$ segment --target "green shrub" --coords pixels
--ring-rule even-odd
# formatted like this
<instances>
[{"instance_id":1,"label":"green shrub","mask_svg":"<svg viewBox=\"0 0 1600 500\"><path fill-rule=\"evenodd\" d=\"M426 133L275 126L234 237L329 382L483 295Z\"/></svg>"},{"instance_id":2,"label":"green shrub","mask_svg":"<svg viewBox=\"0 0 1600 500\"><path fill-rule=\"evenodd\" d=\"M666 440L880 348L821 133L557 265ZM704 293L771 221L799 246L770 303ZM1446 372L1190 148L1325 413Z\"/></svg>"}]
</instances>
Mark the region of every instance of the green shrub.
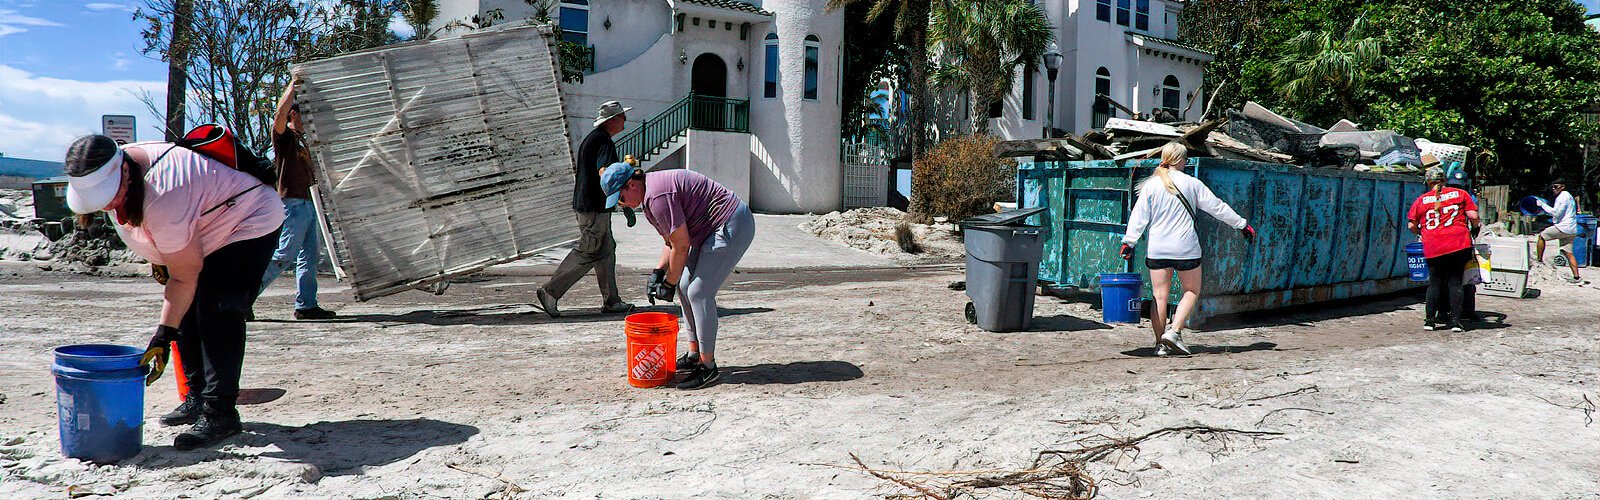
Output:
<instances>
[{"instance_id":1,"label":"green shrub","mask_svg":"<svg viewBox=\"0 0 1600 500\"><path fill-rule=\"evenodd\" d=\"M1016 165L1011 159L996 158L993 153L999 138L989 135L969 135L943 141L913 163L913 198L909 207L913 218L924 219L940 216L947 217L953 222L972 216L993 212L993 204L998 201L1007 201L1014 197Z\"/></svg>"}]
</instances>

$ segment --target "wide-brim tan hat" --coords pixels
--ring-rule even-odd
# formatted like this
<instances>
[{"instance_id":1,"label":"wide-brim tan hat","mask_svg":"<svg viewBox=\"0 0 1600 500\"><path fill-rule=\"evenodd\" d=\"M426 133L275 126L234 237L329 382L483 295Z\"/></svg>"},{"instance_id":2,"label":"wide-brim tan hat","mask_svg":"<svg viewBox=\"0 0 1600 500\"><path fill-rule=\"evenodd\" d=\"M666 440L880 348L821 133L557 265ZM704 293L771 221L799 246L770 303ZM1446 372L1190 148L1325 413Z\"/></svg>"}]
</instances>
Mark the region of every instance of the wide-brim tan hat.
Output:
<instances>
[{"instance_id":1,"label":"wide-brim tan hat","mask_svg":"<svg viewBox=\"0 0 1600 500\"><path fill-rule=\"evenodd\" d=\"M625 114L634 108L628 107L624 107L617 101L607 101L599 106L597 112L597 117L592 124L597 127L606 121L619 115Z\"/></svg>"}]
</instances>

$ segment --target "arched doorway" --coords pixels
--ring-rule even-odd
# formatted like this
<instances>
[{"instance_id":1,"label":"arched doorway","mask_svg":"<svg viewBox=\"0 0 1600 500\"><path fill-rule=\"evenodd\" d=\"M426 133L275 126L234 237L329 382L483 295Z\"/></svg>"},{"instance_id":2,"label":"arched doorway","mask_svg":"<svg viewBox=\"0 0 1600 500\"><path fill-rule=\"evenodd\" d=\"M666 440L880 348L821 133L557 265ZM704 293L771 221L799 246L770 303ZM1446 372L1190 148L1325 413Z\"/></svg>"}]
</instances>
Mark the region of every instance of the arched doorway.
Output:
<instances>
[{"instance_id":1,"label":"arched doorway","mask_svg":"<svg viewBox=\"0 0 1600 500\"><path fill-rule=\"evenodd\" d=\"M695 58L691 71L691 94L705 98L691 100L693 123L696 128L715 130L722 129L725 122L725 105L723 100L726 96L727 78L726 64L720 57L711 53L704 53Z\"/></svg>"}]
</instances>

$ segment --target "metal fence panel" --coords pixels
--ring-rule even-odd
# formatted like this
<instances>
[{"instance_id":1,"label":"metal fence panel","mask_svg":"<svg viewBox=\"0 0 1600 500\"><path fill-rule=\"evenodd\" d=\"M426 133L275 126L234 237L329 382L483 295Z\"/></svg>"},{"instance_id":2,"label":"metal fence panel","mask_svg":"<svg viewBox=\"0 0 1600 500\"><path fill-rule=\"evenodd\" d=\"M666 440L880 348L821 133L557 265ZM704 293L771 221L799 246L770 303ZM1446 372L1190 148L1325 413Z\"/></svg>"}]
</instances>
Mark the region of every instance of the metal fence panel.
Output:
<instances>
[{"instance_id":1,"label":"metal fence panel","mask_svg":"<svg viewBox=\"0 0 1600 500\"><path fill-rule=\"evenodd\" d=\"M866 143L846 143L843 148L844 172L844 208L880 207L888 204L888 185L889 163L887 153L882 147Z\"/></svg>"},{"instance_id":2,"label":"metal fence panel","mask_svg":"<svg viewBox=\"0 0 1600 500\"><path fill-rule=\"evenodd\" d=\"M558 84L559 75L548 28L511 27L444 39L409 43L301 64L297 100L303 112L307 143L319 168L319 190L336 258L347 273L358 300L365 300L439 282L496 264L516 260L575 239L577 230L570 220L572 157Z\"/></svg>"}]
</instances>

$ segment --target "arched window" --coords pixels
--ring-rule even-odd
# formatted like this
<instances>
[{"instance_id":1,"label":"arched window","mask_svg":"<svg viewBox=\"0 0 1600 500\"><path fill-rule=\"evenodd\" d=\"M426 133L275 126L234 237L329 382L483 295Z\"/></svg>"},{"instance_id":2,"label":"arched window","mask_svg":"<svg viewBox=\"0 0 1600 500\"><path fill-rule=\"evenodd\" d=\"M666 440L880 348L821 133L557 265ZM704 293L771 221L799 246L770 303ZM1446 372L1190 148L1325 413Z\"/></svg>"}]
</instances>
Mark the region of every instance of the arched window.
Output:
<instances>
[{"instance_id":1,"label":"arched window","mask_svg":"<svg viewBox=\"0 0 1600 500\"><path fill-rule=\"evenodd\" d=\"M776 98L778 90L778 69L779 63L778 36L774 33L769 33L765 36L764 45L764 82L763 97L768 98Z\"/></svg>"},{"instance_id":2,"label":"arched window","mask_svg":"<svg viewBox=\"0 0 1600 500\"><path fill-rule=\"evenodd\" d=\"M804 49L805 53L804 68L804 99L814 100L818 99L819 85L820 39L814 35L809 35L805 38Z\"/></svg>"},{"instance_id":3,"label":"arched window","mask_svg":"<svg viewBox=\"0 0 1600 500\"><path fill-rule=\"evenodd\" d=\"M1111 77L1107 68L1103 67L1097 69L1095 76L1093 103L1091 107L1092 111L1092 128L1102 128L1108 119L1113 116L1114 111L1108 101L1111 88Z\"/></svg>"},{"instance_id":4,"label":"arched window","mask_svg":"<svg viewBox=\"0 0 1600 500\"><path fill-rule=\"evenodd\" d=\"M1161 90L1162 92L1162 100L1161 107L1166 110L1172 113L1173 117L1178 117L1180 102L1180 84L1177 78L1172 75L1167 75L1163 81Z\"/></svg>"}]
</instances>

